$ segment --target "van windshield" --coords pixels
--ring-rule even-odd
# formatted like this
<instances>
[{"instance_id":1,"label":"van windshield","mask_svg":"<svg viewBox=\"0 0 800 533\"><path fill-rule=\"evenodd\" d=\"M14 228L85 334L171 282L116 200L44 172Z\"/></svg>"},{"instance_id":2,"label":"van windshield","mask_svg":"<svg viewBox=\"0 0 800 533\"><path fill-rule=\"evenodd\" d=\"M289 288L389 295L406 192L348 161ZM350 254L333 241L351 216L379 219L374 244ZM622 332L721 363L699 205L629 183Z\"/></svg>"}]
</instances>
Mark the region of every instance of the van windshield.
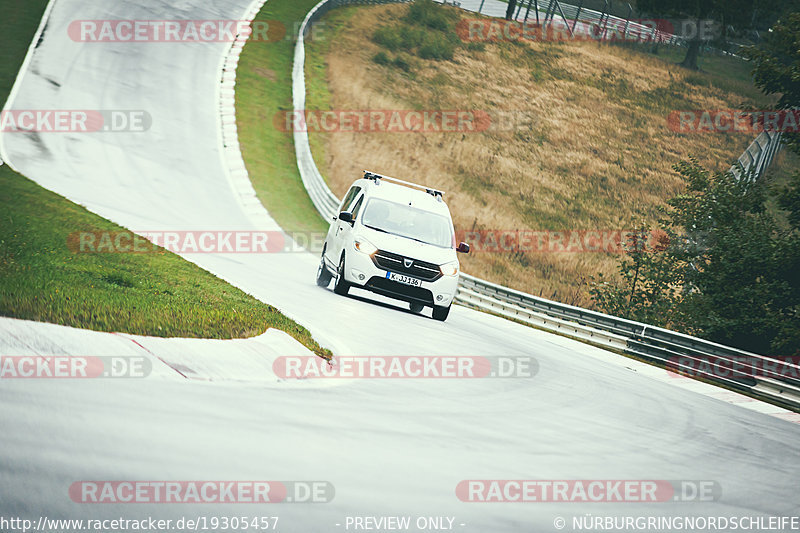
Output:
<instances>
[{"instance_id":1,"label":"van windshield","mask_svg":"<svg viewBox=\"0 0 800 533\"><path fill-rule=\"evenodd\" d=\"M373 229L412 239L439 247L452 248L454 240L452 232L452 227L448 218L438 214L416 208L410 205L393 202L378 198L372 198L367 203L362 220L364 225Z\"/></svg>"}]
</instances>

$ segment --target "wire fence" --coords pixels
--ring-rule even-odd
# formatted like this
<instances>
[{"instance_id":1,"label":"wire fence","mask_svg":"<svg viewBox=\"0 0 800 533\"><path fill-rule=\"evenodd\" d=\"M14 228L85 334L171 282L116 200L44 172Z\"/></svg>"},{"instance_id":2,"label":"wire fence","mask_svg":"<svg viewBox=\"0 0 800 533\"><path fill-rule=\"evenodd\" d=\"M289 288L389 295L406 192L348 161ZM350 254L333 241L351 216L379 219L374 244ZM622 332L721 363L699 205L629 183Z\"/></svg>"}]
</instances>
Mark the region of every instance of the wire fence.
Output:
<instances>
[{"instance_id":1,"label":"wire fence","mask_svg":"<svg viewBox=\"0 0 800 533\"><path fill-rule=\"evenodd\" d=\"M653 42L682 45L684 40L669 32L655 19L651 20L641 19L630 3L614 2L610 0L580 0L577 5L564 3L557 0L523 0L518 2L513 18L519 21L560 26L572 34L579 31L585 34L590 33L599 40L621 39L628 41ZM476 9L469 0L461 1L460 7L491 16L498 16L498 0L481 0Z\"/></svg>"}]
</instances>

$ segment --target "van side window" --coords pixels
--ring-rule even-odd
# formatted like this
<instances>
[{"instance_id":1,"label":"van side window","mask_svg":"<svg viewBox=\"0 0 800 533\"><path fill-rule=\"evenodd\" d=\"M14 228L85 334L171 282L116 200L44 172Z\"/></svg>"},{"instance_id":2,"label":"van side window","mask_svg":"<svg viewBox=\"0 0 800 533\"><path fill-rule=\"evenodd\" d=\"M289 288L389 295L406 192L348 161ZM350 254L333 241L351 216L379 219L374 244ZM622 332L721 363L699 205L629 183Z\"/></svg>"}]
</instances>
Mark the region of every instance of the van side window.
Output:
<instances>
[{"instance_id":1,"label":"van side window","mask_svg":"<svg viewBox=\"0 0 800 533\"><path fill-rule=\"evenodd\" d=\"M359 186L353 186L348 192L343 201L341 205L339 210L340 212L344 211L348 211L348 208L353 200L356 196L361 190Z\"/></svg>"},{"instance_id":2,"label":"van side window","mask_svg":"<svg viewBox=\"0 0 800 533\"><path fill-rule=\"evenodd\" d=\"M366 195L361 195L355 203L351 210L354 219L356 219L363 203L364 197Z\"/></svg>"}]
</instances>

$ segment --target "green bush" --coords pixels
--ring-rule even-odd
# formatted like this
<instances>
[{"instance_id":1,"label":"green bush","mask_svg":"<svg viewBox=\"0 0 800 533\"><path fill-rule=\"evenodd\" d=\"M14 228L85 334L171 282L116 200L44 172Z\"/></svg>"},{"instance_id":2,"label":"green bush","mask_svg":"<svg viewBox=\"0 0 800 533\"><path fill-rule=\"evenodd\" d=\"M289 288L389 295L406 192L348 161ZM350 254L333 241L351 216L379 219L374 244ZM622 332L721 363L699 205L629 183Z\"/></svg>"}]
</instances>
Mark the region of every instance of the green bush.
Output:
<instances>
[{"instance_id":1,"label":"green bush","mask_svg":"<svg viewBox=\"0 0 800 533\"><path fill-rule=\"evenodd\" d=\"M397 27L384 26L376 30L373 35L373 41L381 46L391 51L395 51L401 47L401 40L398 29Z\"/></svg>"},{"instance_id":2,"label":"green bush","mask_svg":"<svg viewBox=\"0 0 800 533\"><path fill-rule=\"evenodd\" d=\"M390 59L385 52L381 51L379 52L373 56L373 61L378 64L383 65L388 65L392 64Z\"/></svg>"},{"instance_id":3,"label":"green bush","mask_svg":"<svg viewBox=\"0 0 800 533\"><path fill-rule=\"evenodd\" d=\"M398 55L392 62L394 66L406 72L411 72L412 66L408 60L402 56Z\"/></svg>"},{"instance_id":4,"label":"green bush","mask_svg":"<svg viewBox=\"0 0 800 533\"><path fill-rule=\"evenodd\" d=\"M454 30L453 21L458 20L458 14L454 11L450 11L435 3L431 0L417 0L409 6L408 11L399 24L380 27L373 33L372 40L379 45L392 52L404 51L424 59L443 60L450 60L454 58L455 49L463 44ZM406 59L396 58L392 64L407 71L412 67ZM483 43L474 43L480 45L470 49L484 49ZM380 63L384 58L372 58Z\"/></svg>"},{"instance_id":5,"label":"green bush","mask_svg":"<svg viewBox=\"0 0 800 533\"><path fill-rule=\"evenodd\" d=\"M446 10L440 5L430 0L415 0L409 7L408 12L404 18L405 22L411 24L422 25L435 30L444 31L452 31L452 23L458 16L455 12Z\"/></svg>"},{"instance_id":6,"label":"green bush","mask_svg":"<svg viewBox=\"0 0 800 533\"><path fill-rule=\"evenodd\" d=\"M455 45L447 39L435 34L432 34L427 36L424 43L419 48L417 55L424 59L446 60L450 60L453 58L455 50Z\"/></svg>"},{"instance_id":7,"label":"green bush","mask_svg":"<svg viewBox=\"0 0 800 533\"><path fill-rule=\"evenodd\" d=\"M402 44L402 48L408 51L420 47L426 40L428 35L425 29L406 26L402 26L399 31Z\"/></svg>"},{"instance_id":8,"label":"green bush","mask_svg":"<svg viewBox=\"0 0 800 533\"><path fill-rule=\"evenodd\" d=\"M410 51L421 46L426 39L426 30L419 28L404 26L384 26L375 31L373 35L373 41L391 51L405 50Z\"/></svg>"}]
</instances>

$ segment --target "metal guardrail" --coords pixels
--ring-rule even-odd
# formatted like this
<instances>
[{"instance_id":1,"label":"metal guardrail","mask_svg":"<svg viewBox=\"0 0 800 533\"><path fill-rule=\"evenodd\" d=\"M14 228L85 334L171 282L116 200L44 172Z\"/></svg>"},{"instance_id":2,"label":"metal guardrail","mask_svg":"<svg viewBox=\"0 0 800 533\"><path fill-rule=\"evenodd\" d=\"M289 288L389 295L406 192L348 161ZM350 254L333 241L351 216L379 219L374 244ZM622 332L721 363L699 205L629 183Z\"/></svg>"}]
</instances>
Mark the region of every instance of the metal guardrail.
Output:
<instances>
[{"instance_id":1,"label":"metal guardrail","mask_svg":"<svg viewBox=\"0 0 800 533\"><path fill-rule=\"evenodd\" d=\"M582 338L588 341L614 348L620 348L620 339L624 340L622 351L641 358L661 363L672 369L703 373L700 369L710 365L731 369L728 375L717 373L709 377L732 388L747 390L761 384L786 392L775 398L783 403L800 406L800 366L796 360L784 361L763 356L669 330L545 299L470 276L462 273L459 292L464 294L465 303L512 318L530 319L532 314L582 326L574 335L561 324L546 329Z\"/></svg>"},{"instance_id":2,"label":"metal guardrail","mask_svg":"<svg viewBox=\"0 0 800 533\"><path fill-rule=\"evenodd\" d=\"M297 164L304 186L307 191L314 206L325 220L330 220L336 213L340 200L331 192L314 161L309 144L308 133L295 128L294 135L294 141ZM292 78L293 88L293 108L295 113L303 113L305 109L305 84L304 61L305 56L304 37L308 27L330 10L345 5L366 5L408 2L412 0L322 0L306 16L300 28L295 50Z\"/></svg>"},{"instance_id":3,"label":"metal guardrail","mask_svg":"<svg viewBox=\"0 0 800 533\"><path fill-rule=\"evenodd\" d=\"M517 320L557 333L566 335L657 363L677 372L696 373L700 365L723 364L731 367L730 375L719 375L715 372L703 377L712 382L745 392L793 409L800 409L800 366L792 362L786 362L722 345L673 331L538 297L462 273L456 298L458 303ZM298 167L302 180L317 211L328 221L335 214L340 201L330 190L315 164L306 132L294 131L294 138ZM294 113L305 111L304 38L307 27L332 8L345 5L398 3L409 0L322 0L307 15L300 28L296 45L292 80ZM775 145L766 145L754 164L762 165L775 154Z\"/></svg>"},{"instance_id":4,"label":"metal guardrail","mask_svg":"<svg viewBox=\"0 0 800 533\"><path fill-rule=\"evenodd\" d=\"M738 163L731 167L730 171L738 178L742 176L742 169L744 175L748 175L752 171L754 179L760 178L771 163L775 155L779 150L781 146L781 132L762 131L754 140L738 159Z\"/></svg>"}]
</instances>

